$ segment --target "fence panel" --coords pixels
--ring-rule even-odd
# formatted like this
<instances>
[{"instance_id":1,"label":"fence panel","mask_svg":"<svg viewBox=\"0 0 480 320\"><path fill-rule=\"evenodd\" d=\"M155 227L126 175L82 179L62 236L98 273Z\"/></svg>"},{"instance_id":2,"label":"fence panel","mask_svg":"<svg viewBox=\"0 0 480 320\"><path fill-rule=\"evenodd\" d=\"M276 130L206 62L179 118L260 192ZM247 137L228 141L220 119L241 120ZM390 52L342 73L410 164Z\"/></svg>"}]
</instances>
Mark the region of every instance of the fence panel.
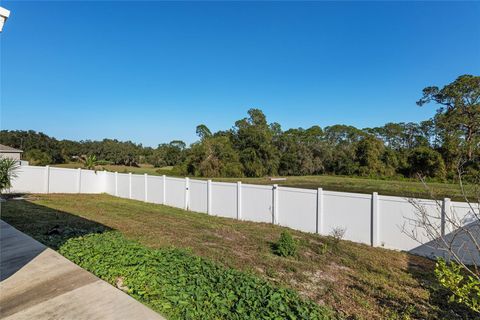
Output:
<instances>
[{"instance_id":1,"label":"fence panel","mask_svg":"<svg viewBox=\"0 0 480 320\"><path fill-rule=\"evenodd\" d=\"M330 234L336 228L341 228L345 230L344 239L369 244L371 243L371 219L372 201L370 195L351 193L347 193L324 191L323 196L324 223L323 230L324 234Z\"/></svg>"},{"instance_id":2,"label":"fence panel","mask_svg":"<svg viewBox=\"0 0 480 320\"><path fill-rule=\"evenodd\" d=\"M129 176L128 174L124 174L118 173L118 177L117 175L118 181L117 180L118 186L118 196L122 198L129 198Z\"/></svg>"},{"instance_id":3,"label":"fence panel","mask_svg":"<svg viewBox=\"0 0 480 320\"><path fill-rule=\"evenodd\" d=\"M205 213L207 212L207 182L199 180L190 180L190 185L189 189L190 193L189 206L189 210Z\"/></svg>"},{"instance_id":4,"label":"fence panel","mask_svg":"<svg viewBox=\"0 0 480 320\"><path fill-rule=\"evenodd\" d=\"M49 193L75 193L79 192L78 174L78 170L65 169L61 168L50 167L49 188Z\"/></svg>"},{"instance_id":5,"label":"fence panel","mask_svg":"<svg viewBox=\"0 0 480 320\"><path fill-rule=\"evenodd\" d=\"M42 193L46 192L46 167L30 166L20 166L17 172L17 177L13 178L11 191L21 193Z\"/></svg>"},{"instance_id":6,"label":"fence panel","mask_svg":"<svg viewBox=\"0 0 480 320\"><path fill-rule=\"evenodd\" d=\"M273 223L273 195L272 186L253 185L247 184L242 184L242 219L245 220L259 222L264 222Z\"/></svg>"},{"instance_id":7,"label":"fence panel","mask_svg":"<svg viewBox=\"0 0 480 320\"><path fill-rule=\"evenodd\" d=\"M464 263L472 265L480 265L480 253L478 249L478 246L480 242L480 224L477 217L480 213L480 206L475 203L470 204L458 202L451 202L451 210L447 211L451 218L462 226L462 230L453 233L452 226L447 223L446 234L446 238L448 242L452 243L452 247L456 253L462 260ZM477 240L472 242L472 235ZM437 252L435 252L436 256L441 255Z\"/></svg>"},{"instance_id":8,"label":"fence panel","mask_svg":"<svg viewBox=\"0 0 480 320\"><path fill-rule=\"evenodd\" d=\"M111 195L115 195L115 173L109 172L105 172L105 188L104 192Z\"/></svg>"},{"instance_id":9,"label":"fence panel","mask_svg":"<svg viewBox=\"0 0 480 320\"><path fill-rule=\"evenodd\" d=\"M145 179L144 175L131 174L131 179L132 187L131 185L132 195L132 199L143 201L145 200Z\"/></svg>"},{"instance_id":10,"label":"fence panel","mask_svg":"<svg viewBox=\"0 0 480 320\"><path fill-rule=\"evenodd\" d=\"M480 210L478 204L473 203L470 206L468 203L456 202L451 202L451 207L450 214L453 219L457 221L463 226L467 226L476 221L475 212L474 214L473 210ZM451 226L447 226L447 231L449 232L453 231Z\"/></svg>"},{"instance_id":11,"label":"fence panel","mask_svg":"<svg viewBox=\"0 0 480 320\"><path fill-rule=\"evenodd\" d=\"M162 204L164 200L163 197L163 177L153 176L148 175L148 188L147 192L148 202L156 203L158 204Z\"/></svg>"},{"instance_id":12,"label":"fence panel","mask_svg":"<svg viewBox=\"0 0 480 320\"><path fill-rule=\"evenodd\" d=\"M212 208L212 214L218 216L233 218L237 218L237 201L236 184L230 183L212 182Z\"/></svg>"},{"instance_id":13,"label":"fence panel","mask_svg":"<svg viewBox=\"0 0 480 320\"><path fill-rule=\"evenodd\" d=\"M280 225L289 227L294 229L312 232L316 232L316 223L317 216L316 212L317 206L317 191L314 190L280 187L278 192L279 194L278 206L279 204L278 220Z\"/></svg>"},{"instance_id":14,"label":"fence panel","mask_svg":"<svg viewBox=\"0 0 480 320\"><path fill-rule=\"evenodd\" d=\"M87 170L82 170L81 175L81 193L100 193L104 192L103 176L103 172L99 171Z\"/></svg>"},{"instance_id":15,"label":"fence panel","mask_svg":"<svg viewBox=\"0 0 480 320\"><path fill-rule=\"evenodd\" d=\"M380 245L390 249L409 250L413 249L421 245L408 235L414 235L422 241L428 241L428 238L423 229L418 226L417 220L416 211L412 204L405 198L386 196L379 196L379 237ZM418 200L418 203L433 217L439 217L435 221L437 226L440 227L441 205L439 207L434 201L428 200Z\"/></svg>"},{"instance_id":16,"label":"fence panel","mask_svg":"<svg viewBox=\"0 0 480 320\"><path fill-rule=\"evenodd\" d=\"M166 177L166 203L167 205L179 208L184 208L185 202L185 179Z\"/></svg>"}]
</instances>

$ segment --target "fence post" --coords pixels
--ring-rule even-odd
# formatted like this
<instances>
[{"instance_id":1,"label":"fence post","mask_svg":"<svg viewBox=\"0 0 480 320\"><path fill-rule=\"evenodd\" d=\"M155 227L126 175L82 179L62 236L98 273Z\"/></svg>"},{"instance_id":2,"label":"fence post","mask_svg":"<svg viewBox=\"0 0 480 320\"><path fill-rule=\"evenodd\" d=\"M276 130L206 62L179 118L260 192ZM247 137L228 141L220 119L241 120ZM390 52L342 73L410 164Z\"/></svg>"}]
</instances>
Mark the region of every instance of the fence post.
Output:
<instances>
[{"instance_id":1,"label":"fence post","mask_svg":"<svg viewBox=\"0 0 480 320\"><path fill-rule=\"evenodd\" d=\"M272 199L273 215L273 224L278 224L279 220L279 216L278 199L278 185L276 184L275 183L272 187L273 195Z\"/></svg>"},{"instance_id":2,"label":"fence post","mask_svg":"<svg viewBox=\"0 0 480 320\"><path fill-rule=\"evenodd\" d=\"M323 189L318 187L317 192L317 196L316 217L316 233L319 234L323 234L324 230L324 222L323 201Z\"/></svg>"},{"instance_id":3,"label":"fence post","mask_svg":"<svg viewBox=\"0 0 480 320\"><path fill-rule=\"evenodd\" d=\"M148 175L146 172L144 175L144 193L145 191L144 200L146 202L148 202Z\"/></svg>"},{"instance_id":4,"label":"fence post","mask_svg":"<svg viewBox=\"0 0 480 320\"><path fill-rule=\"evenodd\" d=\"M445 236L446 232L446 227L447 223L446 221L447 216L451 210L451 202L450 198L444 198L442 206L441 219L441 235L442 237Z\"/></svg>"},{"instance_id":5,"label":"fence post","mask_svg":"<svg viewBox=\"0 0 480 320\"><path fill-rule=\"evenodd\" d=\"M189 179L187 176L185 179L185 194L184 209L187 210L189 209Z\"/></svg>"},{"instance_id":6,"label":"fence post","mask_svg":"<svg viewBox=\"0 0 480 320\"><path fill-rule=\"evenodd\" d=\"M379 207L378 194L377 192L373 192L372 197L372 203L371 224L371 246L375 247L379 245Z\"/></svg>"},{"instance_id":7,"label":"fence post","mask_svg":"<svg viewBox=\"0 0 480 320\"><path fill-rule=\"evenodd\" d=\"M50 166L47 165L45 168L45 193L49 194L49 187L50 171Z\"/></svg>"},{"instance_id":8,"label":"fence post","mask_svg":"<svg viewBox=\"0 0 480 320\"><path fill-rule=\"evenodd\" d=\"M166 176L164 175L162 175L162 182L163 188L162 186L163 191L162 200L162 204L165 205L166 203Z\"/></svg>"},{"instance_id":9,"label":"fence post","mask_svg":"<svg viewBox=\"0 0 480 320\"><path fill-rule=\"evenodd\" d=\"M81 193L81 174L82 170L83 169L79 168L77 170L77 193Z\"/></svg>"},{"instance_id":10,"label":"fence post","mask_svg":"<svg viewBox=\"0 0 480 320\"><path fill-rule=\"evenodd\" d=\"M207 214L210 215L212 214L211 210L212 206L212 182L211 180L207 180Z\"/></svg>"},{"instance_id":11,"label":"fence post","mask_svg":"<svg viewBox=\"0 0 480 320\"><path fill-rule=\"evenodd\" d=\"M129 199L132 199L132 174L131 172L127 175L129 175Z\"/></svg>"},{"instance_id":12,"label":"fence post","mask_svg":"<svg viewBox=\"0 0 480 320\"><path fill-rule=\"evenodd\" d=\"M237 219L240 220L242 219L242 183L243 182L239 181L237 183Z\"/></svg>"},{"instance_id":13,"label":"fence post","mask_svg":"<svg viewBox=\"0 0 480 320\"><path fill-rule=\"evenodd\" d=\"M115 177L115 196L119 197L118 196L118 172L116 172L114 173Z\"/></svg>"}]
</instances>

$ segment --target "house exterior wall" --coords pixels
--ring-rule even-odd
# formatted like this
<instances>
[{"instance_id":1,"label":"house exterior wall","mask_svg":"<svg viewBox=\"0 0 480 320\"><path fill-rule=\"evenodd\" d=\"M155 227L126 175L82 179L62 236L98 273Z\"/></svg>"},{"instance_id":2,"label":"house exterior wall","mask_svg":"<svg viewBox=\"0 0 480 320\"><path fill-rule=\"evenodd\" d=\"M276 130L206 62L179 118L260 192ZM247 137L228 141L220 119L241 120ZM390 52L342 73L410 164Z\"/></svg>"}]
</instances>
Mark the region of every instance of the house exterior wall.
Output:
<instances>
[{"instance_id":1,"label":"house exterior wall","mask_svg":"<svg viewBox=\"0 0 480 320\"><path fill-rule=\"evenodd\" d=\"M21 153L3 152L0 151L0 157L3 158L10 158L14 160L20 160L21 156Z\"/></svg>"}]
</instances>

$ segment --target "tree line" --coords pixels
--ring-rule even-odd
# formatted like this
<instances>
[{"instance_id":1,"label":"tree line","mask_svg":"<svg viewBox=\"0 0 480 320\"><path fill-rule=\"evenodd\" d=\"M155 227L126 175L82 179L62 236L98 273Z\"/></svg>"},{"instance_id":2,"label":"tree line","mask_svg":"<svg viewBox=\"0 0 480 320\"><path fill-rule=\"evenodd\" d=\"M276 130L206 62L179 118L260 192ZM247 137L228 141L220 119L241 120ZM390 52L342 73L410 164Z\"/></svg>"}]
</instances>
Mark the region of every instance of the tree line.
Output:
<instances>
[{"instance_id":1,"label":"tree line","mask_svg":"<svg viewBox=\"0 0 480 320\"><path fill-rule=\"evenodd\" d=\"M141 163L148 163L157 167L174 166L176 173L195 176L221 177L258 177L270 175L306 175L329 174L386 177L412 177L418 175L442 180L451 179L458 175L458 167L462 168L464 177L474 179L480 177L480 76L464 75L442 88L434 86L426 87L417 103L420 106L435 102L439 107L434 117L419 123L388 123L380 127L360 129L349 125L316 126L283 130L279 123L269 123L264 113L259 109L249 109L247 117L236 121L231 129L212 133L206 125L198 125L196 130L199 140L188 146L182 141L177 140L162 144L155 148L147 147L128 141L124 142L110 139L99 141L81 141L59 140L34 131L0 131L0 143L25 150L24 158L34 164L60 163L74 160L83 155L95 155L97 159L107 163L136 166Z\"/></svg>"}]
</instances>

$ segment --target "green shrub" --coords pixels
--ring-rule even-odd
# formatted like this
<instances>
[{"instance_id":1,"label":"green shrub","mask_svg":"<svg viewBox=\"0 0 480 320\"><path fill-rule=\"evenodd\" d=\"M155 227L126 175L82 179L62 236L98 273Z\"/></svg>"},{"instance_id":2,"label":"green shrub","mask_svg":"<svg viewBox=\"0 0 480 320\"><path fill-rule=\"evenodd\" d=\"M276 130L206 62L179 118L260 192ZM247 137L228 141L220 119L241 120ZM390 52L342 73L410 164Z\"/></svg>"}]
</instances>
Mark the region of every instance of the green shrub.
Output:
<instances>
[{"instance_id":1,"label":"green shrub","mask_svg":"<svg viewBox=\"0 0 480 320\"><path fill-rule=\"evenodd\" d=\"M462 268L456 262L451 262L447 264L444 260L441 259L436 263L435 274L441 285L449 290L452 294L449 302L456 302L464 305L476 312L480 313L480 282L478 278L464 275Z\"/></svg>"},{"instance_id":2,"label":"green shrub","mask_svg":"<svg viewBox=\"0 0 480 320\"><path fill-rule=\"evenodd\" d=\"M288 231L282 231L282 232L278 241L275 246L274 250L276 254L283 257L294 256L296 255L298 248L298 244Z\"/></svg>"},{"instance_id":3,"label":"green shrub","mask_svg":"<svg viewBox=\"0 0 480 320\"><path fill-rule=\"evenodd\" d=\"M408 168L410 176L413 177L418 174L428 177L435 178L444 179L446 176L446 169L444 161L440 153L428 147L417 147L409 151L408 160L409 168Z\"/></svg>"},{"instance_id":4,"label":"green shrub","mask_svg":"<svg viewBox=\"0 0 480 320\"><path fill-rule=\"evenodd\" d=\"M53 160L50 154L46 152L42 151L38 149L31 149L26 152L23 154L24 159L28 160L30 165L37 166L44 166L52 163L54 161Z\"/></svg>"},{"instance_id":5,"label":"green shrub","mask_svg":"<svg viewBox=\"0 0 480 320\"><path fill-rule=\"evenodd\" d=\"M274 286L268 282L248 273L226 268L205 259L194 256L182 250L168 248L156 249L147 248L133 241L125 239L119 232L108 232L101 234L93 234L69 240L58 250L67 258L103 279L127 292L132 296L170 319L333 319L333 312L310 301L301 299L298 294L290 289Z\"/></svg>"}]
</instances>

